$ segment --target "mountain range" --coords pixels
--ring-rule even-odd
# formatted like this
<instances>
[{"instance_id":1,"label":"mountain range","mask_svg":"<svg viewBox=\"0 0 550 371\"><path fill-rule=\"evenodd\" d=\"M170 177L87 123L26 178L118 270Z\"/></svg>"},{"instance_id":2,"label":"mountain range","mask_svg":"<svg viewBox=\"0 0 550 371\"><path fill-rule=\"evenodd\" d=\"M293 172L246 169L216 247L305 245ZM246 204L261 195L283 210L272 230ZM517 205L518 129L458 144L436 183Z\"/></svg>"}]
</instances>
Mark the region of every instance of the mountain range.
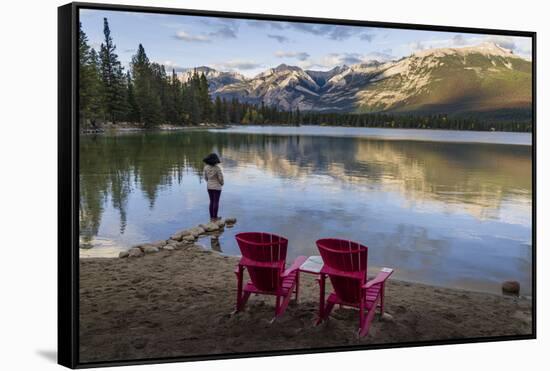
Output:
<instances>
[{"instance_id":1,"label":"mountain range","mask_svg":"<svg viewBox=\"0 0 550 371\"><path fill-rule=\"evenodd\" d=\"M509 50L492 43L485 43L477 46L456 48L444 48L423 50L397 60L387 61L370 61L349 66L342 65L327 71L305 70L299 67L282 64L250 78L238 73L220 71L204 66L182 72L179 77L183 82L187 81L195 70L206 75L211 95L227 99L236 98L243 102L275 106L283 110L292 110L330 112L355 112L359 113L376 112L429 114L442 113L453 115L475 115L503 119L530 119L532 100L532 63Z\"/></svg>"}]
</instances>

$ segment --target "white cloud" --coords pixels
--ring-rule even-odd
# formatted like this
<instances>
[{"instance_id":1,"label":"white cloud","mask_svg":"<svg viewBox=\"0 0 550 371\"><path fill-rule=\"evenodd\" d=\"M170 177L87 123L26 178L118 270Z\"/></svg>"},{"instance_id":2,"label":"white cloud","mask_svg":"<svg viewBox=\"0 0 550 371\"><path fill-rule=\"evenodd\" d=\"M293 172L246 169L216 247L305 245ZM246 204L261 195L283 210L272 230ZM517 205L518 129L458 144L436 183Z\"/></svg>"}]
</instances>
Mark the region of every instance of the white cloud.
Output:
<instances>
[{"instance_id":1,"label":"white cloud","mask_svg":"<svg viewBox=\"0 0 550 371\"><path fill-rule=\"evenodd\" d=\"M268 34L267 37L270 38L274 39L280 43L283 43L290 42L290 39L287 37L282 35Z\"/></svg>"},{"instance_id":2,"label":"white cloud","mask_svg":"<svg viewBox=\"0 0 550 371\"><path fill-rule=\"evenodd\" d=\"M274 21L254 20L250 20L246 23L250 26L258 28L270 28L278 30L282 30L286 28L286 22L278 21Z\"/></svg>"},{"instance_id":3,"label":"white cloud","mask_svg":"<svg viewBox=\"0 0 550 371\"><path fill-rule=\"evenodd\" d=\"M362 53L330 53L318 59L310 59L304 60L298 63L301 68L308 69L317 69L326 70L331 69L337 66L347 65L351 65L375 61L384 62L396 59L392 54L391 56L392 49L385 49L381 52L373 52L364 54Z\"/></svg>"},{"instance_id":4,"label":"white cloud","mask_svg":"<svg viewBox=\"0 0 550 371\"><path fill-rule=\"evenodd\" d=\"M214 64L213 68L224 71L245 70L251 70L256 69L262 67L262 64L255 61L249 60L233 60Z\"/></svg>"},{"instance_id":5,"label":"white cloud","mask_svg":"<svg viewBox=\"0 0 550 371\"><path fill-rule=\"evenodd\" d=\"M339 25L317 24L290 22L286 24L295 30L306 33L318 36L326 37L330 39L339 41L346 40L354 36L358 37L362 40L371 41L375 35L364 27L344 26Z\"/></svg>"},{"instance_id":6,"label":"white cloud","mask_svg":"<svg viewBox=\"0 0 550 371\"><path fill-rule=\"evenodd\" d=\"M417 41L410 44L410 48L414 51L420 51L426 49L426 47L423 42L419 41Z\"/></svg>"},{"instance_id":7,"label":"white cloud","mask_svg":"<svg viewBox=\"0 0 550 371\"><path fill-rule=\"evenodd\" d=\"M224 39L237 38L237 29L233 27L227 26L222 26L217 30L210 33L208 34L215 37L223 38Z\"/></svg>"},{"instance_id":8,"label":"white cloud","mask_svg":"<svg viewBox=\"0 0 550 371\"><path fill-rule=\"evenodd\" d=\"M460 45L458 46L466 45L467 42L463 35L459 34L456 34L452 39L454 45Z\"/></svg>"},{"instance_id":9,"label":"white cloud","mask_svg":"<svg viewBox=\"0 0 550 371\"><path fill-rule=\"evenodd\" d=\"M309 58L311 56L307 53L305 52L289 52L281 51L277 51L274 53L276 57L283 58L295 58L299 60L303 61Z\"/></svg>"},{"instance_id":10,"label":"white cloud","mask_svg":"<svg viewBox=\"0 0 550 371\"><path fill-rule=\"evenodd\" d=\"M183 41L190 42L209 42L210 40L209 36L203 35L191 35L184 31L180 31L175 34L175 38L176 38Z\"/></svg>"},{"instance_id":11,"label":"white cloud","mask_svg":"<svg viewBox=\"0 0 550 371\"><path fill-rule=\"evenodd\" d=\"M96 50L96 52L99 52L101 47L101 42L93 42L89 43L90 47Z\"/></svg>"},{"instance_id":12,"label":"white cloud","mask_svg":"<svg viewBox=\"0 0 550 371\"><path fill-rule=\"evenodd\" d=\"M239 22L233 19L225 18L217 18L213 19L209 18L204 18L199 21L208 27L216 29L208 33L208 35L214 37L218 38L227 39L237 38L237 34L239 29Z\"/></svg>"},{"instance_id":13,"label":"white cloud","mask_svg":"<svg viewBox=\"0 0 550 371\"><path fill-rule=\"evenodd\" d=\"M175 62L170 60L167 60L160 64L163 64L165 68L168 73L171 73L172 70L175 70L177 72L182 72L186 70L186 68L182 67Z\"/></svg>"},{"instance_id":14,"label":"white cloud","mask_svg":"<svg viewBox=\"0 0 550 371\"><path fill-rule=\"evenodd\" d=\"M374 39L375 35L374 33L369 32L365 32L359 36L360 39L364 41L370 42Z\"/></svg>"}]
</instances>

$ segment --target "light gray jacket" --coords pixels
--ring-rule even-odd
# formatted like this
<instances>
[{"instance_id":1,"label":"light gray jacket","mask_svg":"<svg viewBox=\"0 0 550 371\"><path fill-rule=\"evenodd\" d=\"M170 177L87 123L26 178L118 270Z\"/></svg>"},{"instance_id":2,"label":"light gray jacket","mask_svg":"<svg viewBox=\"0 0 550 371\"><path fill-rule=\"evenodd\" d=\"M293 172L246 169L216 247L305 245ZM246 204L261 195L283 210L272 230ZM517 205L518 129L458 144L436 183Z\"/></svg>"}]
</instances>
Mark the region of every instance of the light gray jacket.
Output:
<instances>
[{"instance_id":1,"label":"light gray jacket","mask_svg":"<svg viewBox=\"0 0 550 371\"><path fill-rule=\"evenodd\" d=\"M212 190L221 190L224 183L223 173L221 167L217 165L213 166L207 164L204 168L204 178L207 183L207 189Z\"/></svg>"}]
</instances>

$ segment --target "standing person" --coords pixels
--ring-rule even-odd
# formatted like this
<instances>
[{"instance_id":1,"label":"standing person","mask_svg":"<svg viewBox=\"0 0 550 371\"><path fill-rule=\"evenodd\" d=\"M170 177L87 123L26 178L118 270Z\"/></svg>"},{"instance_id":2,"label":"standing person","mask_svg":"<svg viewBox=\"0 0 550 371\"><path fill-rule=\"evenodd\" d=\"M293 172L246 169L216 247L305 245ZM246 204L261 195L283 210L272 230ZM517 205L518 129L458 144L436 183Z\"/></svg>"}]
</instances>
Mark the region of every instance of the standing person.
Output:
<instances>
[{"instance_id":1,"label":"standing person","mask_svg":"<svg viewBox=\"0 0 550 371\"><path fill-rule=\"evenodd\" d=\"M210 201L209 210L211 222L222 219L218 217L219 201L224 183L223 173L221 168L218 164L222 163L216 153L212 153L203 159L204 165L204 178L207 184L207 189Z\"/></svg>"}]
</instances>

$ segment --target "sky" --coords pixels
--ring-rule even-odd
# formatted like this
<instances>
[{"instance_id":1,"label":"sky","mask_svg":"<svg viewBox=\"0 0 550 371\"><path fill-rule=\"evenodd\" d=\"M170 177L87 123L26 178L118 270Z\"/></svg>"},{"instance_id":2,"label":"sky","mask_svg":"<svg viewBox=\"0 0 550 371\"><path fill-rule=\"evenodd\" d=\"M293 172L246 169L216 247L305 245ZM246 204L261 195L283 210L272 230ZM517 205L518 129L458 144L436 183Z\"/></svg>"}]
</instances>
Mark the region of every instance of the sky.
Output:
<instances>
[{"instance_id":1,"label":"sky","mask_svg":"<svg viewBox=\"0 0 550 371\"><path fill-rule=\"evenodd\" d=\"M531 60L531 39L526 37L500 36L462 33L316 24L293 22L250 20L209 17L82 9L80 13L80 21L92 47L98 50L103 38L103 17L108 19L112 37L121 61L126 69L141 42L150 60L165 65L168 71L174 69L178 72L198 66L207 66L218 70L238 72L249 77L284 63L308 69L325 71L340 65L351 65L375 59L381 61L398 59L420 50L435 48L472 46L487 42L493 42L527 59Z\"/></svg>"}]
</instances>

